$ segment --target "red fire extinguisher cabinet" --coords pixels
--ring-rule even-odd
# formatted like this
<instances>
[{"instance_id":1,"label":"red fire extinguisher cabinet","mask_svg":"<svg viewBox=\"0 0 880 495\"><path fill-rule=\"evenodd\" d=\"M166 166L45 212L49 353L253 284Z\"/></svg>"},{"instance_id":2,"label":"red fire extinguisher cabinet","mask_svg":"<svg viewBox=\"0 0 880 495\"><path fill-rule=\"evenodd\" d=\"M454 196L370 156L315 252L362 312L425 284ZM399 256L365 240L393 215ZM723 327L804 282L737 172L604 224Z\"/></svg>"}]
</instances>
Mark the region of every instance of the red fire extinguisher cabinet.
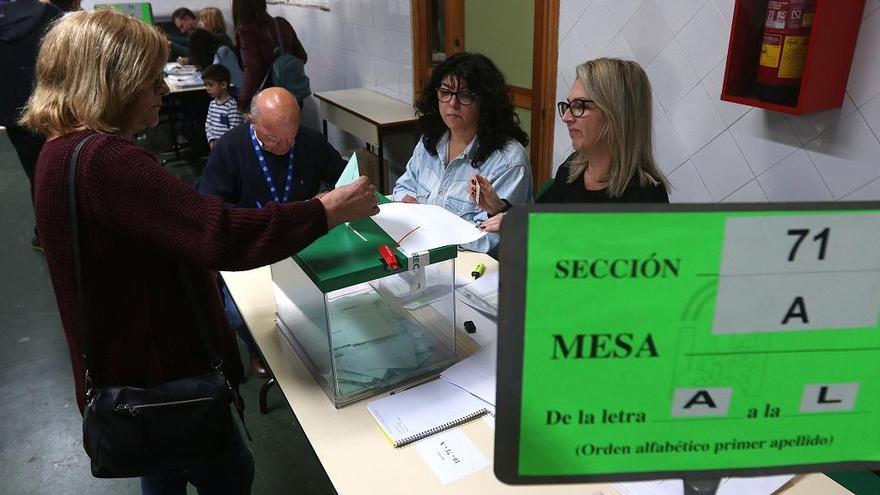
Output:
<instances>
[{"instance_id":1,"label":"red fire extinguisher cabinet","mask_svg":"<svg viewBox=\"0 0 880 495\"><path fill-rule=\"evenodd\" d=\"M768 0L736 0L731 30L721 100L797 115L811 113L842 106L864 8L864 0L817 0L815 16L808 44L805 64L796 106L790 106L762 101L755 97L754 87L756 78Z\"/></svg>"}]
</instances>

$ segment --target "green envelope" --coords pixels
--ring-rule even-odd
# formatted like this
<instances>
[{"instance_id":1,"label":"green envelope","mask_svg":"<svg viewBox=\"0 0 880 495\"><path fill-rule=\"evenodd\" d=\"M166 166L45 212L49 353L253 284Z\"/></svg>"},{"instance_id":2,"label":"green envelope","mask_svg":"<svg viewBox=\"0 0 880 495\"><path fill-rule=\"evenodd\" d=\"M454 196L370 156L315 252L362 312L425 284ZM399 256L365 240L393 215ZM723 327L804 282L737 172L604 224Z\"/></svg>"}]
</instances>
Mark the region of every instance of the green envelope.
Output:
<instances>
[{"instance_id":1,"label":"green envelope","mask_svg":"<svg viewBox=\"0 0 880 495\"><path fill-rule=\"evenodd\" d=\"M358 179L360 175L358 162L356 153L354 151L350 159L338 180L335 187L343 186L351 183Z\"/></svg>"}]
</instances>

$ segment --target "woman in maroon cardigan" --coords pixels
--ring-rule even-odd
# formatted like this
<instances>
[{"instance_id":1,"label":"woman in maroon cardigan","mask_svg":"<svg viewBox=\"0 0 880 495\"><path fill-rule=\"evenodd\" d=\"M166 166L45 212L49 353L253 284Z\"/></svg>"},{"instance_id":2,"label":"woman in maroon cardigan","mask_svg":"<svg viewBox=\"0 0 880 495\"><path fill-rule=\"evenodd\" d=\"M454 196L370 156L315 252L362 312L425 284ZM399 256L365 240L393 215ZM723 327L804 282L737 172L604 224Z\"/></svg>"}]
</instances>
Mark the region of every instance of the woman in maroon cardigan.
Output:
<instances>
[{"instance_id":1,"label":"woman in maroon cardigan","mask_svg":"<svg viewBox=\"0 0 880 495\"><path fill-rule=\"evenodd\" d=\"M36 217L72 361L78 406L84 408L85 386L79 313L85 313L91 376L96 386L121 385L145 387L210 371L209 358L199 334L196 311L201 311L213 333L214 345L224 362L225 375L236 385L243 374L235 338L230 330L216 285L215 270L244 270L272 263L294 254L339 223L379 212L372 188L364 179L310 201L268 205L261 209L226 209L221 199L202 195L162 168L155 158L133 142L134 132L156 125L163 96L169 93L161 72L168 55L167 41L157 30L128 16L108 10L71 13L58 21L45 37L37 61L35 89L26 106L21 123L48 137L38 162L35 189ZM249 493L254 461L235 430L231 452L195 469L141 479L145 493L179 493L188 481L198 486L201 493ZM73 148L87 135L96 135L80 152L75 179L80 235L84 308L79 305L68 208L67 173ZM183 260L200 304L191 305L177 264Z\"/></svg>"},{"instance_id":2,"label":"woman in maroon cardigan","mask_svg":"<svg viewBox=\"0 0 880 495\"><path fill-rule=\"evenodd\" d=\"M267 13L265 0L232 0L232 12L235 29L236 43L239 49L244 75L244 83L237 100L240 108L248 111L251 100L258 91L274 60L274 50L278 46L273 18ZM307 63L307 55L292 26L282 17L276 17L284 51L302 59L303 63Z\"/></svg>"}]
</instances>

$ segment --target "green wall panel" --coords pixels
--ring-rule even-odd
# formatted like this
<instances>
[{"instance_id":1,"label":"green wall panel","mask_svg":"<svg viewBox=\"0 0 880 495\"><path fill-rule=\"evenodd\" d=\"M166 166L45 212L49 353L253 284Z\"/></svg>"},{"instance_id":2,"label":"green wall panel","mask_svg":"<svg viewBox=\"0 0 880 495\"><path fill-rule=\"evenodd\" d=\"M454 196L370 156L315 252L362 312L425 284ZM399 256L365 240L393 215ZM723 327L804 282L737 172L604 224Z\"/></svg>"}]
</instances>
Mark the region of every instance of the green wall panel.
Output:
<instances>
[{"instance_id":1,"label":"green wall panel","mask_svg":"<svg viewBox=\"0 0 880 495\"><path fill-rule=\"evenodd\" d=\"M534 26L534 2L530 0L465 0L465 47L467 51L482 53L492 59L504 74L508 84L528 88L532 88L532 78Z\"/></svg>"}]
</instances>

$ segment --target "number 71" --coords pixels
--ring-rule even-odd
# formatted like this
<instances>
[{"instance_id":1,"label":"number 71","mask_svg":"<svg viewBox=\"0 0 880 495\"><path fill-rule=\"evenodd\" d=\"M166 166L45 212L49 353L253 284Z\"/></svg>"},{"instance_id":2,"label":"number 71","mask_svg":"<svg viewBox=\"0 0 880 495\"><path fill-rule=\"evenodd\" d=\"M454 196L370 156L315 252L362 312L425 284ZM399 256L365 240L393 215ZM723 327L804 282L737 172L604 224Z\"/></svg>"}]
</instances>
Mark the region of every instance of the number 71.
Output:
<instances>
[{"instance_id":1,"label":"number 71","mask_svg":"<svg viewBox=\"0 0 880 495\"><path fill-rule=\"evenodd\" d=\"M810 235L810 229L789 229L787 233L790 236L796 236L798 237L791 249L788 258L789 262L794 261L800 246L804 239ZM820 246L818 256L818 260L824 260L828 242L830 235L830 228L826 227L816 235L812 237L813 241L820 241Z\"/></svg>"}]
</instances>

